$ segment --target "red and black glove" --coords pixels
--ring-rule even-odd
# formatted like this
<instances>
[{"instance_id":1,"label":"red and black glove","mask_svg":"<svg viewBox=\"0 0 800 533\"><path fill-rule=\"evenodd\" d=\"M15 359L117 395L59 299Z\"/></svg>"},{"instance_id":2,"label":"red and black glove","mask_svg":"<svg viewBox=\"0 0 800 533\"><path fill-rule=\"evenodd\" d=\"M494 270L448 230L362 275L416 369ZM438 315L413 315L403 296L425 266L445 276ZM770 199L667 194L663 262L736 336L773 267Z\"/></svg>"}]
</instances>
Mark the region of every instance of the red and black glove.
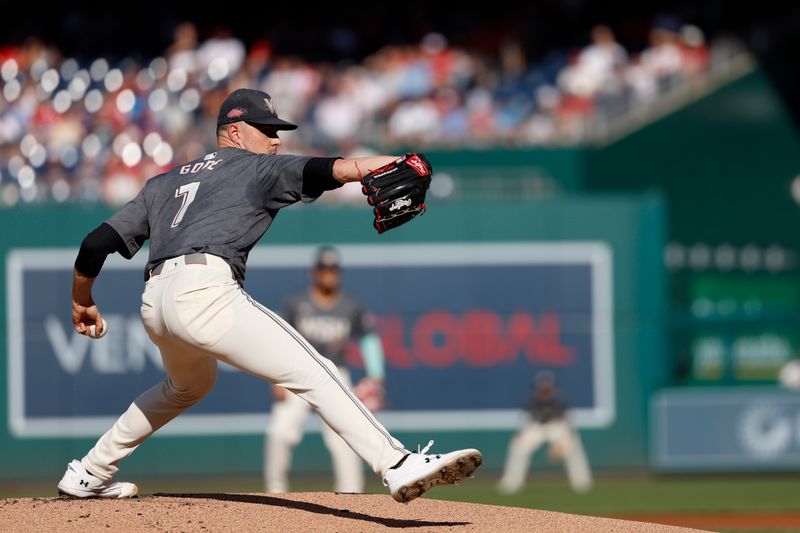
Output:
<instances>
[{"instance_id":1,"label":"red and black glove","mask_svg":"<svg viewBox=\"0 0 800 533\"><path fill-rule=\"evenodd\" d=\"M370 172L361 178L362 190L370 205L374 206L374 220L373 225L379 234L406 223L426 210L425 196L431 181L432 167L427 158L422 153L407 153L390 164Z\"/></svg>"}]
</instances>

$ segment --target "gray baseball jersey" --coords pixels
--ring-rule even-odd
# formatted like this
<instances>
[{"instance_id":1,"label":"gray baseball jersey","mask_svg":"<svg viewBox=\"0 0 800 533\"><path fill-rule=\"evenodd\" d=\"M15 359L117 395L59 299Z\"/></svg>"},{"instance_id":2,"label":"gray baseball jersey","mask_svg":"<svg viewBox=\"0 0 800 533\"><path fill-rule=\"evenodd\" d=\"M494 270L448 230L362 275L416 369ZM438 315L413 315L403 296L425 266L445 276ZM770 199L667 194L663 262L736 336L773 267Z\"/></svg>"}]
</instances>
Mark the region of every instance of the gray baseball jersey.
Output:
<instances>
[{"instance_id":1,"label":"gray baseball jersey","mask_svg":"<svg viewBox=\"0 0 800 533\"><path fill-rule=\"evenodd\" d=\"M328 309L319 307L311 296L310 291L306 290L288 299L284 311L284 318L306 339L322 354L333 361L338 366L345 365L345 355L349 338L357 339L373 331L373 320L370 316L355 299L344 293L340 294L340 298L335 305Z\"/></svg>"},{"instance_id":2,"label":"gray baseball jersey","mask_svg":"<svg viewBox=\"0 0 800 533\"><path fill-rule=\"evenodd\" d=\"M565 417L567 406L566 402L557 393L545 394L535 391L529 399L526 406L532 419L542 424L561 419Z\"/></svg>"},{"instance_id":3,"label":"gray baseball jersey","mask_svg":"<svg viewBox=\"0 0 800 533\"><path fill-rule=\"evenodd\" d=\"M301 200L307 202L316 199L303 193L303 170L310 157L258 154L236 148L223 148L202 158L176 167L168 172L151 178L135 198L106 221L123 238L130 258L139 250L145 240L150 239L149 257L145 274L163 260L180 255L198 252L209 253L225 259L231 266L238 281L243 282L246 262L250 250L267 230L281 208Z\"/></svg>"}]
</instances>

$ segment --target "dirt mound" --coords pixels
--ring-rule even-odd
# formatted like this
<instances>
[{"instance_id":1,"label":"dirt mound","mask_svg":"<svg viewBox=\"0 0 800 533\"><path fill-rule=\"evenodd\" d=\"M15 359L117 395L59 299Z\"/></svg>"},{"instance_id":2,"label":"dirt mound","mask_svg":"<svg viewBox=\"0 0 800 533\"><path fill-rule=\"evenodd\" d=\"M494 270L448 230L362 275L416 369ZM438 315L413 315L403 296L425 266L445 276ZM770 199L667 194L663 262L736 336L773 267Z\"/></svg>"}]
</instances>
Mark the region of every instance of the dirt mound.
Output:
<instances>
[{"instance_id":1,"label":"dirt mound","mask_svg":"<svg viewBox=\"0 0 800 533\"><path fill-rule=\"evenodd\" d=\"M51 531L67 532L114 531L138 532L142 531L231 532L262 531L298 532L322 531L351 532L382 531L395 528L414 531L481 532L633 532L674 533L697 530L641 522L584 516L519 508L451 502L421 498L407 504L399 504L386 495L314 493L295 493L283 495L255 494L162 494L127 500L75 500L63 498L0 499L0 531L28 532Z\"/></svg>"}]
</instances>

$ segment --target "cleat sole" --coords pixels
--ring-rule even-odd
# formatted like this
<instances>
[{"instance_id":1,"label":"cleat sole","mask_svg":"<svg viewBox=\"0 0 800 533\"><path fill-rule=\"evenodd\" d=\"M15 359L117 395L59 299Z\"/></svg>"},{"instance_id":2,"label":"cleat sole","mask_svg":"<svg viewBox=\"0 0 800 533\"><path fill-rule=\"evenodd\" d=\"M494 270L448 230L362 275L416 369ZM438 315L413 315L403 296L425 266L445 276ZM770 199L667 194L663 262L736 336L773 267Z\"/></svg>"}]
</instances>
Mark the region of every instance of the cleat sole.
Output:
<instances>
[{"instance_id":1,"label":"cleat sole","mask_svg":"<svg viewBox=\"0 0 800 533\"><path fill-rule=\"evenodd\" d=\"M483 458L480 452L476 450L472 450L468 454L457 457L437 471L424 478L402 487L397 492L394 497L396 501L403 503L407 503L421 496L426 492L435 486L451 484L454 485L459 483L463 478L474 477L474 472L483 463Z\"/></svg>"}]
</instances>

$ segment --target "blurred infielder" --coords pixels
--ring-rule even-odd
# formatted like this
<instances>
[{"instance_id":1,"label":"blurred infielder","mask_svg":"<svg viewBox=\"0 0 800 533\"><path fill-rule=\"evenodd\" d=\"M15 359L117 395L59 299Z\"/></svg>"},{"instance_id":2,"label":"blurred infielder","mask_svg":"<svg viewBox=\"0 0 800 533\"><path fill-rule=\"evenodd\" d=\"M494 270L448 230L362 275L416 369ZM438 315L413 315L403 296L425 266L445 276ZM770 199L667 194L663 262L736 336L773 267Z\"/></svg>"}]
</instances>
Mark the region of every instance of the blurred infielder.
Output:
<instances>
[{"instance_id":1,"label":"blurred infielder","mask_svg":"<svg viewBox=\"0 0 800 533\"><path fill-rule=\"evenodd\" d=\"M373 413L382 408L383 398L384 360L381 340L373 330L373 321L356 299L341 290L341 268L338 250L329 246L322 246L317 251L311 274L312 286L288 299L283 316L320 354L324 354L337 366L342 382L349 387L351 383L350 373L345 363L345 353L351 338L359 341L367 376L355 387L354 392ZM292 449L301 441L303 425L311 407L298 396L273 385L274 402L265 447L265 484L267 492L280 493L289 491L288 474L291 465ZM364 478L361 461L338 435L326 425L322 426L322 437L331 454L334 474L334 491L358 493L364 491Z\"/></svg>"},{"instance_id":2,"label":"blurred infielder","mask_svg":"<svg viewBox=\"0 0 800 533\"><path fill-rule=\"evenodd\" d=\"M513 493L519 491L523 486L530 464L530 459L540 445L546 442L549 444L549 455L551 459L564 462L571 488L577 492L586 492L592 487L592 480L588 462L580 438L567 419L566 404L557 392L553 373L543 370L535 375L535 387L527 406L530 417L528 422L512 439L509 445L505 466L498 488L503 493Z\"/></svg>"},{"instance_id":3,"label":"blurred infielder","mask_svg":"<svg viewBox=\"0 0 800 533\"><path fill-rule=\"evenodd\" d=\"M127 498L139 493L135 484L114 480L120 461L132 453L147 437L201 399L215 383L218 360L294 392L313 407L325 421L381 477L396 501L410 501L437 484L454 483L470 475L483 462L479 450L467 449L440 455L426 455L429 446L413 454L391 435L343 383L334 364L319 354L292 326L253 299L242 289L248 253L276 218L280 209L299 201L308 202L346 182L360 180L374 212L374 227L380 232L405 223L424 210L425 192L430 182L430 165L422 154L344 159L276 155L279 146L278 131L297 127L278 118L269 95L261 91L241 89L230 94L221 105L217 125L218 150L150 179L138 195L85 238L75 263L72 296L72 319L76 332L96 337L105 334L103 319L92 297L92 286L108 254L116 252L130 259L148 238L150 243L140 315L149 337L160 349L166 378L139 396L81 460L72 460L58 486L60 492L76 497Z\"/></svg>"}]
</instances>

